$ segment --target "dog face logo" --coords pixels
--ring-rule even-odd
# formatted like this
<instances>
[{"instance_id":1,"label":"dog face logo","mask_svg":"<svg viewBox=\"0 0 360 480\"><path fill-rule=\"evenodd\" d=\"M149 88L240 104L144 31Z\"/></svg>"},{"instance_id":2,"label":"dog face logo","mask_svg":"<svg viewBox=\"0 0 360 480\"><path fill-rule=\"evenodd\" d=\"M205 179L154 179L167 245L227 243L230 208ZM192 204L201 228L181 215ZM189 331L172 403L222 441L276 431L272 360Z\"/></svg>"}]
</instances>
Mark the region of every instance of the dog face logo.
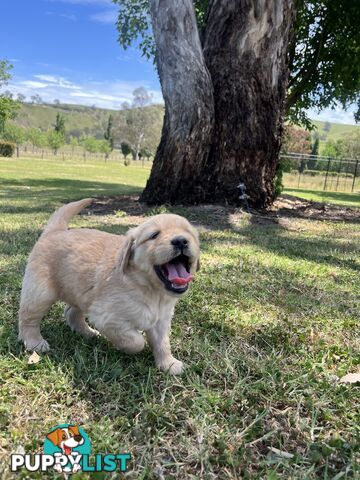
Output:
<instances>
[{"instance_id":1,"label":"dog face logo","mask_svg":"<svg viewBox=\"0 0 360 480\"><path fill-rule=\"evenodd\" d=\"M47 434L44 443L44 453L54 455L58 461L53 468L60 473L63 472L68 472L75 473L81 470L81 459L84 454L88 455L90 452L90 441L83 429L77 425L66 424L55 427Z\"/></svg>"},{"instance_id":2,"label":"dog face logo","mask_svg":"<svg viewBox=\"0 0 360 480\"><path fill-rule=\"evenodd\" d=\"M69 455L72 453L72 449L84 443L84 439L79 432L79 427L75 425L73 426L69 426L66 428L58 428L47 435L47 439L49 439L54 445L59 447L65 455Z\"/></svg>"}]
</instances>

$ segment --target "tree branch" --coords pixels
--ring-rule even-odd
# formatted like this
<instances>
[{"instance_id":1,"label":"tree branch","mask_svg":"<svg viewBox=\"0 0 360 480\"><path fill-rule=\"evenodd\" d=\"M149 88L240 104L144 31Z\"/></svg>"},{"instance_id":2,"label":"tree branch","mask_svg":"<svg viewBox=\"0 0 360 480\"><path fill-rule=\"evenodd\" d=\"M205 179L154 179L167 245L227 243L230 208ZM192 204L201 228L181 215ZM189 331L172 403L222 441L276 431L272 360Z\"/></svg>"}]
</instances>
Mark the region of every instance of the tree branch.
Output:
<instances>
[{"instance_id":1,"label":"tree branch","mask_svg":"<svg viewBox=\"0 0 360 480\"><path fill-rule=\"evenodd\" d=\"M289 81L289 87L292 87L298 78L302 78L294 87L291 92L287 97L286 102L286 112L298 101L302 94L304 86L308 83L314 73L315 74L317 72L317 68L322 50L325 43L328 35L326 26L325 25L321 32L317 33L318 38L313 56L313 60L310 64L306 64L300 71L297 76Z\"/></svg>"}]
</instances>

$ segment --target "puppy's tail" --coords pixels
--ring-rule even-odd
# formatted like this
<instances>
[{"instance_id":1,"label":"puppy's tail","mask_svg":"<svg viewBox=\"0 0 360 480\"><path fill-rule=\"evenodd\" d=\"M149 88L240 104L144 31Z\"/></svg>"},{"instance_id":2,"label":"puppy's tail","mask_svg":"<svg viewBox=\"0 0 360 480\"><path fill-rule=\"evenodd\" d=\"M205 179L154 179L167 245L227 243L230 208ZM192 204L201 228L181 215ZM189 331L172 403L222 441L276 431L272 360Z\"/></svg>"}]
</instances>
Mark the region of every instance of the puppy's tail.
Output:
<instances>
[{"instance_id":1,"label":"puppy's tail","mask_svg":"<svg viewBox=\"0 0 360 480\"><path fill-rule=\"evenodd\" d=\"M45 234L55 230L65 230L68 228L68 224L71 219L83 209L91 203L94 199L88 198L78 201L69 203L59 208L50 218L44 230L43 234Z\"/></svg>"}]
</instances>

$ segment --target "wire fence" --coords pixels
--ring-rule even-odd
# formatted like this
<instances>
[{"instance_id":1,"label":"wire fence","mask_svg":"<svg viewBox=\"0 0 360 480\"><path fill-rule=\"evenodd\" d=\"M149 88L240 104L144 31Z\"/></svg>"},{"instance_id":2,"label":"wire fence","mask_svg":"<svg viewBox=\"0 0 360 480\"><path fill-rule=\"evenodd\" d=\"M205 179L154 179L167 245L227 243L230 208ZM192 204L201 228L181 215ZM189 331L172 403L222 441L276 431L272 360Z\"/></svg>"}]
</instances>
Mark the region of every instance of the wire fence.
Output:
<instances>
[{"instance_id":1,"label":"wire fence","mask_svg":"<svg viewBox=\"0 0 360 480\"><path fill-rule=\"evenodd\" d=\"M312 155L293 152L290 152L279 155L284 167L283 183L285 188L340 192L347 192L360 193L360 160L351 158L336 158ZM105 162L124 162L126 159L119 150L115 150L109 154L91 152L87 152L79 147L65 149L61 149L56 152L50 149L43 149L28 147L17 147L17 156L24 156L63 161L74 159L85 162L92 159L97 161L101 160ZM151 161L143 157L139 159L139 164L143 165L151 165Z\"/></svg>"},{"instance_id":2,"label":"wire fence","mask_svg":"<svg viewBox=\"0 0 360 480\"><path fill-rule=\"evenodd\" d=\"M64 161L73 159L77 159L85 162L89 160L101 160L105 162L124 162L126 159L122 153L118 150L114 150L110 154L106 154L97 152L88 152L79 147L64 149L63 148L56 151L49 149L23 147L21 146L16 148L16 157L31 157L43 159L52 159L60 161ZM150 160L142 156L139 160L142 165L150 163ZM130 153L126 158L133 160L133 159Z\"/></svg>"},{"instance_id":3,"label":"wire fence","mask_svg":"<svg viewBox=\"0 0 360 480\"><path fill-rule=\"evenodd\" d=\"M279 156L284 167L283 183L286 188L291 188L317 190L340 192L360 192L360 163L359 159L347 158L335 158L290 152Z\"/></svg>"}]
</instances>

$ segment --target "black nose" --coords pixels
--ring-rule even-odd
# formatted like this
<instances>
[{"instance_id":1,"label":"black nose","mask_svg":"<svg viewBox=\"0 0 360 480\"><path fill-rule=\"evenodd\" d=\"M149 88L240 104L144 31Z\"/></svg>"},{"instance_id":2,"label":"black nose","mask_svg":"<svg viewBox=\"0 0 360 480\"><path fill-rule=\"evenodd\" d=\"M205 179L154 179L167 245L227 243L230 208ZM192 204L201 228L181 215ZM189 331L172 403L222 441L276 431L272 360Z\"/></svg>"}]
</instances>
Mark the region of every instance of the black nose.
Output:
<instances>
[{"instance_id":1,"label":"black nose","mask_svg":"<svg viewBox=\"0 0 360 480\"><path fill-rule=\"evenodd\" d=\"M180 249L182 249L181 250L186 248L188 244L188 240L184 237L182 236L178 236L171 240L171 244Z\"/></svg>"},{"instance_id":2,"label":"black nose","mask_svg":"<svg viewBox=\"0 0 360 480\"><path fill-rule=\"evenodd\" d=\"M82 436L80 435L74 435L74 440L78 442L80 442L82 440Z\"/></svg>"}]
</instances>

